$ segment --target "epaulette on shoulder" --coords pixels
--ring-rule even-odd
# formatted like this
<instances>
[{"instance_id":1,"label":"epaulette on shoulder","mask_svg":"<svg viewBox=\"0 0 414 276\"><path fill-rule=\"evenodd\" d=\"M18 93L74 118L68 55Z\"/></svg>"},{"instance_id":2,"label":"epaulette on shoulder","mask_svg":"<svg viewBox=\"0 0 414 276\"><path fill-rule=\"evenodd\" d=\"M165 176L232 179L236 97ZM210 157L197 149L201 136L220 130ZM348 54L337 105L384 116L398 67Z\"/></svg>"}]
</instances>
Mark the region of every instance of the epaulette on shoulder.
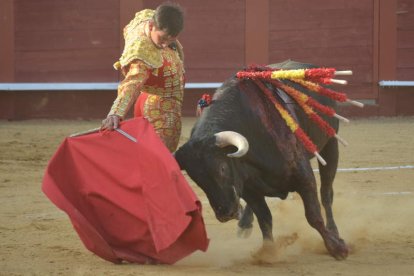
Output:
<instances>
[{"instance_id":1,"label":"epaulette on shoulder","mask_svg":"<svg viewBox=\"0 0 414 276\"><path fill-rule=\"evenodd\" d=\"M161 67L163 63L163 59L160 50L155 47L150 38L144 35L143 26L144 22L150 20L154 14L154 10L147 9L141 11L136 14L133 20L131 20L124 30L125 45L124 50L120 59L114 65L115 69L119 69L127 65L134 60L137 59L142 61L152 68L157 68Z\"/></svg>"},{"instance_id":2,"label":"epaulette on shoulder","mask_svg":"<svg viewBox=\"0 0 414 276\"><path fill-rule=\"evenodd\" d=\"M152 68L157 68L161 67L163 63L163 59L159 49L156 48L150 40L150 39L146 37L141 37L143 38L135 40L126 47L120 60L121 67L125 66L135 59L141 60L142 61Z\"/></svg>"}]
</instances>

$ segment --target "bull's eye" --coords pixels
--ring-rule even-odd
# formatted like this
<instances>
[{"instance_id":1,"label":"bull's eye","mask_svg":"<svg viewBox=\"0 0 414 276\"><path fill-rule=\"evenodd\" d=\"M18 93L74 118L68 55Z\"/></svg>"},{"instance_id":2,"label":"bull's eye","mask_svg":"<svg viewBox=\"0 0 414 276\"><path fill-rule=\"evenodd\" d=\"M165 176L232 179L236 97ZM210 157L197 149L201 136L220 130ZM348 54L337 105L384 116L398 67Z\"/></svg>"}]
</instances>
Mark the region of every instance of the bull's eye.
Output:
<instances>
[{"instance_id":1,"label":"bull's eye","mask_svg":"<svg viewBox=\"0 0 414 276\"><path fill-rule=\"evenodd\" d=\"M221 163L223 164L220 164L219 168L219 172L222 177L225 177L227 173L226 174L227 170L227 164L225 163Z\"/></svg>"}]
</instances>

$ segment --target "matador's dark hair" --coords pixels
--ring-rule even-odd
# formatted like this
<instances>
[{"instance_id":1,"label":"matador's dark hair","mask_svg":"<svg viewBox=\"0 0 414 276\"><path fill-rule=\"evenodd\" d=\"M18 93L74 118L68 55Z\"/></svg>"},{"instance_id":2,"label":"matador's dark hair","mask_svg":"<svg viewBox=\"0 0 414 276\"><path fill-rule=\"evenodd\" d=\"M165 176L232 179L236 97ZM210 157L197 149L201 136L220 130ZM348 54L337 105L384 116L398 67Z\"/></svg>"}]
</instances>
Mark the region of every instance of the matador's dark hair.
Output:
<instances>
[{"instance_id":1,"label":"matador's dark hair","mask_svg":"<svg viewBox=\"0 0 414 276\"><path fill-rule=\"evenodd\" d=\"M172 36L176 36L183 30L184 20L184 13L182 9L178 4L170 2L166 2L157 7L153 19L155 24L157 28L161 30L166 31L168 35Z\"/></svg>"}]
</instances>

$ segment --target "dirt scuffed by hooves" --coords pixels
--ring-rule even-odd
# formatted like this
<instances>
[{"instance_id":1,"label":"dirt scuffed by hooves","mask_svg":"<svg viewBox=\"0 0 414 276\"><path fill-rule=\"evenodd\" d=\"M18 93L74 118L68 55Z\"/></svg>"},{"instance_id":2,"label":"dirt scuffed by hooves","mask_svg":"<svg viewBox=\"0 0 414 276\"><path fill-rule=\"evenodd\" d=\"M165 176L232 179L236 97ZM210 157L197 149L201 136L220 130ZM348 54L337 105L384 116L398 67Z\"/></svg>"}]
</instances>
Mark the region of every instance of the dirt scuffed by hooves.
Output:
<instances>
[{"instance_id":1,"label":"dirt scuffed by hooves","mask_svg":"<svg viewBox=\"0 0 414 276\"><path fill-rule=\"evenodd\" d=\"M252 264L260 265L273 264L285 261L286 259L286 249L297 241L300 236L296 233L292 233L294 234L281 236L277 238L275 242L265 241L262 246L258 251L252 254Z\"/></svg>"}]
</instances>

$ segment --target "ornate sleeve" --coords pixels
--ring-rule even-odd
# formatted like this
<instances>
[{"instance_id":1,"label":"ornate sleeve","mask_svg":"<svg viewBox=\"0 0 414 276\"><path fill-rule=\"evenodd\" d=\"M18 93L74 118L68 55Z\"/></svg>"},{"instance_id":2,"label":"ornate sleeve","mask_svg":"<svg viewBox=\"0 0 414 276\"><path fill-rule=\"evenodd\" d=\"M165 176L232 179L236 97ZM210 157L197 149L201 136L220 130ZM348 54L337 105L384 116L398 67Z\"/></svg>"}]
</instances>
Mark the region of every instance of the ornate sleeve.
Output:
<instances>
[{"instance_id":1,"label":"ornate sleeve","mask_svg":"<svg viewBox=\"0 0 414 276\"><path fill-rule=\"evenodd\" d=\"M118 89L118 95L113 104L108 115L117 115L124 119L128 111L135 101L139 95L142 87L148 78L151 70L151 68L143 62L138 60L136 60L130 63L129 68L124 80L119 84Z\"/></svg>"}]
</instances>

